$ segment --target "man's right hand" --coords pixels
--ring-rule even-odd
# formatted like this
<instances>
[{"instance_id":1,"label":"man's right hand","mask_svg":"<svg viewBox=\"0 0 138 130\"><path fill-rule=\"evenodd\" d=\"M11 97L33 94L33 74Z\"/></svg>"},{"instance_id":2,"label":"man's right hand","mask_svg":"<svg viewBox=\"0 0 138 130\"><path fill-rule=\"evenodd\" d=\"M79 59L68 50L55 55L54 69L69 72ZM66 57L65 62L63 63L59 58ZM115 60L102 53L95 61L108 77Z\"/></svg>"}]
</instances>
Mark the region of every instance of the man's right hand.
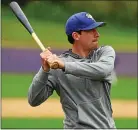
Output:
<instances>
[{"instance_id":1,"label":"man's right hand","mask_svg":"<svg viewBox=\"0 0 138 130\"><path fill-rule=\"evenodd\" d=\"M49 56L53 55L50 50L50 48L49 46L46 50L41 53L40 54L42 66L43 70L47 72L48 70L49 72L50 67L48 63L48 61L47 61Z\"/></svg>"}]
</instances>

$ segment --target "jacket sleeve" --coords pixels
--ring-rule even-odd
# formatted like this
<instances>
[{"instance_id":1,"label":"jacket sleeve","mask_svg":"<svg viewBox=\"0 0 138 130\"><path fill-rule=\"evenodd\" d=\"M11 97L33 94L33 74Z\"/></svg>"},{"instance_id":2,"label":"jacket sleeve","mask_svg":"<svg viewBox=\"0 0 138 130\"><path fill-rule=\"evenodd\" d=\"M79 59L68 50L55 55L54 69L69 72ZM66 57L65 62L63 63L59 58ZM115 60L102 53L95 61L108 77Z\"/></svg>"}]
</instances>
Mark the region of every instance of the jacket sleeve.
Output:
<instances>
[{"instance_id":1,"label":"jacket sleeve","mask_svg":"<svg viewBox=\"0 0 138 130\"><path fill-rule=\"evenodd\" d=\"M89 63L83 62L65 62L65 73L67 74L71 74L77 76L91 79L96 80L102 80L113 71L114 67L115 56L115 52L113 48L110 46L105 46L102 50L101 56L100 57L98 61L96 62Z\"/></svg>"},{"instance_id":2,"label":"jacket sleeve","mask_svg":"<svg viewBox=\"0 0 138 130\"><path fill-rule=\"evenodd\" d=\"M52 95L53 91L55 90L54 87L55 86L57 85L55 81L56 81L54 77L50 72L44 72L42 68L40 68L39 72L35 75L31 84L29 88L28 95L28 101L31 106L37 106L44 102L47 98L48 99L49 96Z\"/></svg>"}]
</instances>

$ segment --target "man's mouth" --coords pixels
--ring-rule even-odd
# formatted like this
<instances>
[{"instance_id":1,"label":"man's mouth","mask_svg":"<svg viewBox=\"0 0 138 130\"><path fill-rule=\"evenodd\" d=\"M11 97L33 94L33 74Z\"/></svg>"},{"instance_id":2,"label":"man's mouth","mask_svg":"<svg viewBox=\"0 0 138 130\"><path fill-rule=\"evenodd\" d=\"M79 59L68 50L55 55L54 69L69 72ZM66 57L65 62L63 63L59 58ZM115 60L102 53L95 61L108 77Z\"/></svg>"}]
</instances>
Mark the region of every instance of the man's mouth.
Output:
<instances>
[{"instance_id":1,"label":"man's mouth","mask_svg":"<svg viewBox=\"0 0 138 130\"><path fill-rule=\"evenodd\" d=\"M93 40L93 42L98 42L98 40Z\"/></svg>"}]
</instances>

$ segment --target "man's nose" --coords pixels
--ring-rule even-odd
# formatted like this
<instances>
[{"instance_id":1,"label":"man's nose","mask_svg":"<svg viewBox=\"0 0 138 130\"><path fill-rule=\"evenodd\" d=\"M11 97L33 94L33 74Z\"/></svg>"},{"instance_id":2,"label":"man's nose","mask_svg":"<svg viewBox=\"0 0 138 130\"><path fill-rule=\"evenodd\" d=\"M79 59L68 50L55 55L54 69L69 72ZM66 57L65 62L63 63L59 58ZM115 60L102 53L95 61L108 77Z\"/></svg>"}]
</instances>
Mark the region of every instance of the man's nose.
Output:
<instances>
[{"instance_id":1,"label":"man's nose","mask_svg":"<svg viewBox=\"0 0 138 130\"><path fill-rule=\"evenodd\" d=\"M99 33L96 29L95 31L95 36L98 37L101 35Z\"/></svg>"}]
</instances>

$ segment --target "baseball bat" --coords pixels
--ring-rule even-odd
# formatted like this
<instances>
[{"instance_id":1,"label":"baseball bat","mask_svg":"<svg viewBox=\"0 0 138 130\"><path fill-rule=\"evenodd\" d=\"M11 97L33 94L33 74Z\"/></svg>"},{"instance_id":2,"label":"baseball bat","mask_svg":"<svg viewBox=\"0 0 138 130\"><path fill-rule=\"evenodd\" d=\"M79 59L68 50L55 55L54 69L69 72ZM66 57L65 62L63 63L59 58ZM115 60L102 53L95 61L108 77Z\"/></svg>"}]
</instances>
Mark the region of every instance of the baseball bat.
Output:
<instances>
[{"instance_id":1,"label":"baseball bat","mask_svg":"<svg viewBox=\"0 0 138 130\"><path fill-rule=\"evenodd\" d=\"M20 7L17 2L14 1L10 3L10 7L17 18L27 30L31 35L41 49L42 51L46 50L46 49L36 34L33 29L27 18L24 13ZM56 62L52 63L49 63L50 67L55 69L59 67L58 63ZM47 50L49 51L48 48Z\"/></svg>"}]
</instances>

